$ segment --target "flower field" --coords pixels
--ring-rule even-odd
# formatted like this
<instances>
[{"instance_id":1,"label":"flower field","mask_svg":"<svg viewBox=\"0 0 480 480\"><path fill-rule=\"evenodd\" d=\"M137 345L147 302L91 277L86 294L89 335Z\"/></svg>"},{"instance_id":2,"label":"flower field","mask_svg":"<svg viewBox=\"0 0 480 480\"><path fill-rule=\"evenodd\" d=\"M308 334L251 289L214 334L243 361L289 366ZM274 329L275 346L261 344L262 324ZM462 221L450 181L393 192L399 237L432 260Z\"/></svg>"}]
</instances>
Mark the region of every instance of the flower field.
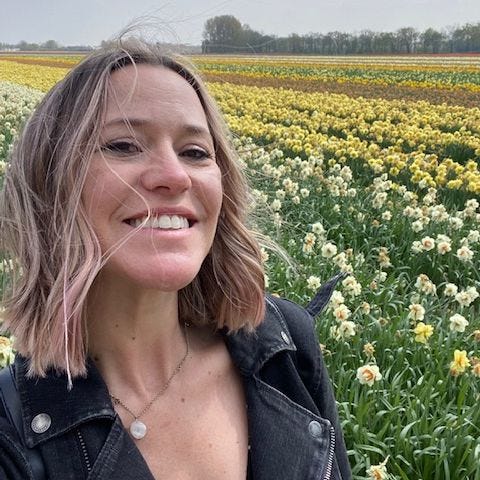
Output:
<instances>
[{"instance_id":1,"label":"flower field","mask_svg":"<svg viewBox=\"0 0 480 480\"><path fill-rule=\"evenodd\" d=\"M220 74L225 73L254 77L272 77L276 79L307 79L322 82L332 80L336 82L350 82L366 84L370 83L382 85L394 85L420 87L433 87L443 89L464 89L480 92L480 58L472 59L445 57L440 61L434 57L410 59L399 57L396 61L389 57L272 57L260 62L254 57L241 57L232 62L230 58L209 56L196 58L197 65L204 72Z\"/></svg>"},{"instance_id":2,"label":"flower field","mask_svg":"<svg viewBox=\"0 0 480 480\"><path fill-rule=\"evenodd\" d=\"M335 390L355 479L444 480L480 480L480 108L480 57L301 57L256 58L252 57L199 57L195 59L235 135L234 142L247 171L253 188L252 208L257 226L279 244L291 258L290 264L267 247L263 251L269 290L305 305L321 284L340 271L350 274L339 283L326 312L317 318L317 330ZM44 92L66 72L79 58L27 57L0 58L0 165L4 168L8 151L23 121ZM8 340L1 340L0 359L4 364L10 357Z\"/></svg>"}]
</instances>

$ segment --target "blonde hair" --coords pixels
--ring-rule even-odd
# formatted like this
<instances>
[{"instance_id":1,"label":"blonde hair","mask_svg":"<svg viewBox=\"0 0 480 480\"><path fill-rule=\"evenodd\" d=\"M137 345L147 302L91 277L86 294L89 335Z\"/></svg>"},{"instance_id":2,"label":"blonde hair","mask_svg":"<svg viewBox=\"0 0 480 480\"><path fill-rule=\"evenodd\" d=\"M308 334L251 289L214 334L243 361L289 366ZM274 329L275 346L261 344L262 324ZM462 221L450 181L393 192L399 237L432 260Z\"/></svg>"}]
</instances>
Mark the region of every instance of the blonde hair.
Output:
<instances>
[{"instance_id":1,"label":"blonde hair","mask_svg":"<svg viewBox=\"0 0 480 480\"><path fill-rule=\"evenodd\" d=\"M252 231L246 225L249 193L240 163L231 145L225 124L214 102L201 81L184 62L165 54L156 46L138 39L128 39L111 44L87 57L47 93L27 123L12 152L0 196L0 226L3 256L12 267L4 283L4 326L15 338L15 349L29 360L29 375L44 376L48 368L67 373L69 378L85 374L88 348L86 326L86 300L90 289L105 260L81 199L82 190L91 158L98 144L105 113L109 80L112 72L129 65L144 64L163 66L176 72L194 88L203 106L214 142L217 162L222 173L223 201L214 242L196 278L179 293L179 314L181 319L199 325L209 324L232 331L243 328L250 331L262 321L264 313L264 277L259 246Z\"/></svg>"}]
</instances>

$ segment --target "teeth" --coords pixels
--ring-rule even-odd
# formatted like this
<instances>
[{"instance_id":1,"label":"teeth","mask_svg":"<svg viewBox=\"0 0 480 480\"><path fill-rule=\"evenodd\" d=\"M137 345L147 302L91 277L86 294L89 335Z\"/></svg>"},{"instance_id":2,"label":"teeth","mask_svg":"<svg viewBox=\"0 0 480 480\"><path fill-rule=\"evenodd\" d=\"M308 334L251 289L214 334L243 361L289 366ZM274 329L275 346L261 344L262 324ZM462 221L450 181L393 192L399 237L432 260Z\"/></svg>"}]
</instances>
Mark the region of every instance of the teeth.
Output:
<instances>
[{"instance_id":1,"label":"teeth","mask_svg":"<svg viewBox=\"0 0 480 480\"><path fill-rule=\"evenodd\" d=\"M172 228L172 224L171 217L164 215L163 215L159 217L158 216L157 221L155 226L164 229L168 229Z\"/></svg>"},{"instance_id":2,"label":"teeth","mask_svg":"<svg viewBox=\"0 0 480 480\"><path fill-rule=\"evenodd\" d=\"M177 216L173 216L171 219L171 228L178 229L183 227L183 223L182 218Z\"/></svg>"},{"instance_id":3,"label":"teeth","mask_svg":"<svg viewBox=\"0 0 480 480\"><path fill-rule=\"evenodd\" d=\"M151 217L147 219L148 217L138 218L130 222L135 228L141 227L144 228L174 229L181 229L188 228L189 226L188 220L184 217L176 215L161 215L159 216Z\"/></svg>"}]
</instances>

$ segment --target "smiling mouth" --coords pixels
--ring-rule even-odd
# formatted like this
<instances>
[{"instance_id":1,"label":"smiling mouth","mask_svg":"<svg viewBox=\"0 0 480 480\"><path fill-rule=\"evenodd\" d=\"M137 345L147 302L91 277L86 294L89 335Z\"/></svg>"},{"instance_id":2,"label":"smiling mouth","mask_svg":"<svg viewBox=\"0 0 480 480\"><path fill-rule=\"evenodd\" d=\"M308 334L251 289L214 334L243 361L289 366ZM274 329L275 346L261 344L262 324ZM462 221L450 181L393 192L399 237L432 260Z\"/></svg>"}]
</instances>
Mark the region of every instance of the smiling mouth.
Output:
<instances>
[{"instance_id":1,"label":"smiling mouth","mask_svg":"<svg viewBox=\"0 0 480 480\"><path fill-rule=\"evenodd\" d=\"M179 215L160 215L156 216L148 216L132 219L127 219L125 222L134 228L151 229L174 230L187 229L191 227L195 222L186 218L186 217Z\"/></svg>"}]
</instances>

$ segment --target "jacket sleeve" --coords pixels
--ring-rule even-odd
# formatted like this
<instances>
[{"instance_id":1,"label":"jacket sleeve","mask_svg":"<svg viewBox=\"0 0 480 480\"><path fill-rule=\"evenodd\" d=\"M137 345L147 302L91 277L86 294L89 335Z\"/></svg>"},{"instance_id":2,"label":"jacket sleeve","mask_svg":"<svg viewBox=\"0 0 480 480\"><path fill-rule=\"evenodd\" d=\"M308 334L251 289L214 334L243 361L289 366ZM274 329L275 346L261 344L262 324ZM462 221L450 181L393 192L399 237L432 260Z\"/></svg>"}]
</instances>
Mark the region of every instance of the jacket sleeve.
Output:
<instances>
[{"instance_id":1,"label":"jacket sleeve","mask_svg":"<svg viewBox=\"0 0 480 480\"><path fill-rule=\"evenodd\" d=\"M277 304L285 318L292 338L297 348L295 354L297 371L317 408L321 417L329 420L335 430L336 441L335 446L335 456L343 479L347 480L351 478L350 468L343 435L338 415L337 407L332 386L323 358L315 329L315 322L312 316L303 308L287 300L278 300Z\"/></svg>"},{"instance_id":2,"label":"jacket sleeve","mask_svg":"<svg viewBox=\"0 0 480 480\"><path fill-rule=\"evenodd\" d=\"M15 480L32 480L33 476L22 447L13 428L4 417L0 417L0 479Z\"/></svg>"}]
</instances>

